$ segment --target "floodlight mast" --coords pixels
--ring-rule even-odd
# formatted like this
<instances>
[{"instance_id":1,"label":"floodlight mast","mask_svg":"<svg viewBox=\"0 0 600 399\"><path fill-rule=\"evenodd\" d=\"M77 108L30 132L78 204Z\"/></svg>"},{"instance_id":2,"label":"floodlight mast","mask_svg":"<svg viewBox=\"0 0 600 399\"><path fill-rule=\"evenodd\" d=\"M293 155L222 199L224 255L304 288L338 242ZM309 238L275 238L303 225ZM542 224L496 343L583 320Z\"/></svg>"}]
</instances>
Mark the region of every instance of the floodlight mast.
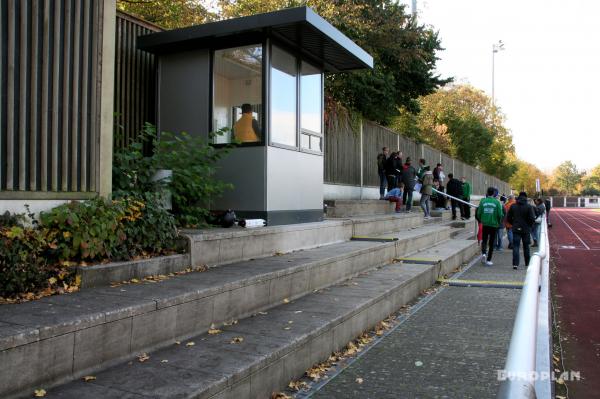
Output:
<instances>
[{"instance_id":1,"label":"floodlight mast","mask_svg":"<svg viewBox=\"0 0 600 399\"><path fill-rule=\"evenodd\" d=\"M497 43L493 43L492 48L492 106L496 105L495 104L495 54L500 51L504 51L505 50L503 41L501 40L500 39Z\"/></svg>"}]
</instances>

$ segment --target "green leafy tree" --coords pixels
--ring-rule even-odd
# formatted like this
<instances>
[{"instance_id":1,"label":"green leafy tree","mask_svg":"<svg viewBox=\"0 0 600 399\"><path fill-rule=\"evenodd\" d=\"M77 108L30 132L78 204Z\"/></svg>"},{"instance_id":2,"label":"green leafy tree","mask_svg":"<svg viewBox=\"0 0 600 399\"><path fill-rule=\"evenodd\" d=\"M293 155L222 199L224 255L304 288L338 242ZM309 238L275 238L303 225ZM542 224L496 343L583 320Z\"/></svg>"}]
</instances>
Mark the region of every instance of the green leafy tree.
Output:
<instances>
[{"instance_id":1,"label":"green leafy tree","mask_svg":"<svg viewBox=\"0 0 600 399\"><path fill-rule=\"evenodd\" d=\"M431 93L451 80L435 75L436 52L442 50L437 33L424 25L418 24L406 11L405 6L391 0L309 0L305 1L289 0L220 0L219 4L221 8L221 17L227 18L243 16L303 5L307 5L312 8L374 57L375 66L373 70L364 70L341 74L332 74L327 76L326 89L333 97L337 101L368 119L387 125L398 112L399 107L403 107L413 113L418 111L419 105L416 100L419 96Z\"/></svg>"},{"instance_id":2,"label":"green leafy tree","mask_svg":"<svg viewBox=\"0 0 600 399\"><path fill-rule=\"evenodd\" d=\"M517 191L525 191L531 196L536 193L536 179L540 178L540 188L546 190L549 186L549 177L532 164L518 159L515 163L516 165L516 169L509 181L512 188Z\"/></svg>"},{"instance_id":3,"label":"green leafy tree","mask_svg":"<svg viewBox=\"0 0 600 399\"><path fill-rule=\"evenodd\" d=\"M600 164L593 168L583 177L582 184L582 188L581 195L600 195Z\"/></svg>"},{"instance_id":4,"label":"green leafy tree","mask_svg":"<svg viewBox=\"0 0 600 399\"><path fill-rule=\"evenodd\" d=\"M503 180L508 180L516 169L514 147L510 133L504 125L504 117L491 103L490 99L483 92L468 85L451 85L419 99L420 112L416 116L402 108L400 116L394 119L392 126L404 134L426 143L448 154L474 166L478 166L487 173L494 175Z\"/></svg>"},{"instance_id":5,"label":"green leafy tree","mask_svg":"<svg viewBox=\"0 0 600 399\"><path fill-rule=\"evenodd\" d=\"M576 165L571 161L565 161L558 166L554 171L554 181L556 185L559 190L567 195L571 195L574 194L577 188L581 184L583 174L577 170Z\"/></svg>"},{"instance_id":6,"label":"green leafy tree","mask_svg":"<svg viewBox=\"0 0 600 399\"><path fill-rule=\"evenodd\" d=\"M117 0L117 9L133 15L166 29L172 29L185 27L204 23L216 19L216 15L208 11L201 1L195 0Z\"/></svg>"}]
</instances>

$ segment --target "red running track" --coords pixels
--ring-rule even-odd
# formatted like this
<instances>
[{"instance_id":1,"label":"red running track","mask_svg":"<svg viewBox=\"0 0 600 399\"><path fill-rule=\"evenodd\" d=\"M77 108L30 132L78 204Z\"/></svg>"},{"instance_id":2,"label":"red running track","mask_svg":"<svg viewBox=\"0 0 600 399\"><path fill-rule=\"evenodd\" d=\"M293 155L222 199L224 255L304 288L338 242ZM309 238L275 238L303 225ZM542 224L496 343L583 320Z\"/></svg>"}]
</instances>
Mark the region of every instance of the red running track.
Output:
<instances>
[{"instance_id":1,"label":"red running track","mask_svg":"<svg viewBox=\"0 0 600 399\"><path fill-rule=\"evenodd\" d=\"M569 208L553 208L550 213L550 219L553 225L549 232L554 273L553 278L553 291L557 306L557 316L562 337L567 339L562 342L565 370L580 371L582 380L568 382L569 398L600 398L600 210Z\"/></svg>"}]
</instances>

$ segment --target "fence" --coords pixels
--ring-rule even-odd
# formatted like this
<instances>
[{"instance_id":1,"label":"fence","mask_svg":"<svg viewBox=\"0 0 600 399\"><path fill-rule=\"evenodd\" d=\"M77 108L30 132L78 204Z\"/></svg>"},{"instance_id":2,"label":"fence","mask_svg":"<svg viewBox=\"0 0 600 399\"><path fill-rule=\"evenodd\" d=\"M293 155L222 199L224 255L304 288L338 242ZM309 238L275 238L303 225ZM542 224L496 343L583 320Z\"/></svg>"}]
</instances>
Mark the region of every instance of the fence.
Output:
<instances>
[{"instance_id":1,"label":"fence","mask_svg":"<svg viewBox=\"0 0 600 399\"><path fill-rule=\"evenodd\" d=\"M115 41L116 45L115 58L115 93L114 98L115 122L118 128L118 132L115 137L115 147L124 147L134 140L142 128L145 122L155 123L155 99L156 77L156 64L154 55L137 49L136 45L137 37L159 31L161 28L129 15L121 12L117 12Z\"/></svg>"},{"instance_id":2,"label":"fence","mask_svg":"<svg viewBox=\"0 0 600 399\"><path fill-rule=\"evenodd\" d=\"M112 123L106 128L107 117L112 118L112 98L106 99L108 93L112 97L112 47L105 44L113 36L103 34L114 25L114 0L60 0L1 0L0 6L0 90L2 94L0 104L0 199L41 198L81 198L110 190L110 181L101 176L101 170L109 169L112 150Z\"/></svg>"},{"instance_id":3,"label":"fence","mask_svg":"<svg viewBox=\"0 0 600 399\"><path fill-rule=\"evenodd\" d=\"M510 193L510 186L496 177L486 174L475 168L451 157L425 144L420 144L399 134L392 130L378 125L369 121L365 121L353 127L341 117L327 124L327 129L325 137L325 183L367 187L378 187L379 183L376 166L376 157L384 146L389 147L391 151L403 151L403 158L410 156L416 166L418 158L424 158L433 168L438 163L442 163L446 174L452 173L458 178L464 176L471 183L474 195L484 195L487 188L491 186L497 187L501 193Z\"/></svg>"}]
</instances>

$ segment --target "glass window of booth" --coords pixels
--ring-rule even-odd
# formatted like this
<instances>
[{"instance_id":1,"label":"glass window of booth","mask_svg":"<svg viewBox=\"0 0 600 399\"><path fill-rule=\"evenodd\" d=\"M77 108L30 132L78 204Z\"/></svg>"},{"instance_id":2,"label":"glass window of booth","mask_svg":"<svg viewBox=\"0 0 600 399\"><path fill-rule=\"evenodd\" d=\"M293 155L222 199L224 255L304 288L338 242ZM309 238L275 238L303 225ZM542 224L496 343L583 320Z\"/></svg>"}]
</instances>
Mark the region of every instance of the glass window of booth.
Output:
<instances>
[{"instance_id":1,"label":"glass window of booth","mask_svg":"<svg viewBox=\"0 0 600 399\"><path fill-rule=\"evenodd\" d=\"M291 147L297 147L297 74L297 61L296 57L273 45L271 53L270 96L270 132L271 142Z\"/></svg>"},{"instance_id":2,"label":"glass window of booth","mask_svg":"<svg viewBox=\"0 0 600 399\"><path fill-rule=\"evenodd\" d=\"M322 107L323 101L323 97L322 72L317 68L305 62L301 62L300 87L300 117L301 139L301 148L322 153L322 131L323 111Z\"/></svg>"},{"instance_id":3,"label":"glass window of booth","mask_svg":"<svg viewBox=\"0 0 600 399\"><path fill-rule=\"evenodd\" d=\"M263 113L262 78L263 50L260 44L214 51L213 66L213 98L212 127L214 131L228 129L224 134L214 137L213 141L216 145L234 142L243 143L263 143Z\"/></svg>"}]
</instances>

